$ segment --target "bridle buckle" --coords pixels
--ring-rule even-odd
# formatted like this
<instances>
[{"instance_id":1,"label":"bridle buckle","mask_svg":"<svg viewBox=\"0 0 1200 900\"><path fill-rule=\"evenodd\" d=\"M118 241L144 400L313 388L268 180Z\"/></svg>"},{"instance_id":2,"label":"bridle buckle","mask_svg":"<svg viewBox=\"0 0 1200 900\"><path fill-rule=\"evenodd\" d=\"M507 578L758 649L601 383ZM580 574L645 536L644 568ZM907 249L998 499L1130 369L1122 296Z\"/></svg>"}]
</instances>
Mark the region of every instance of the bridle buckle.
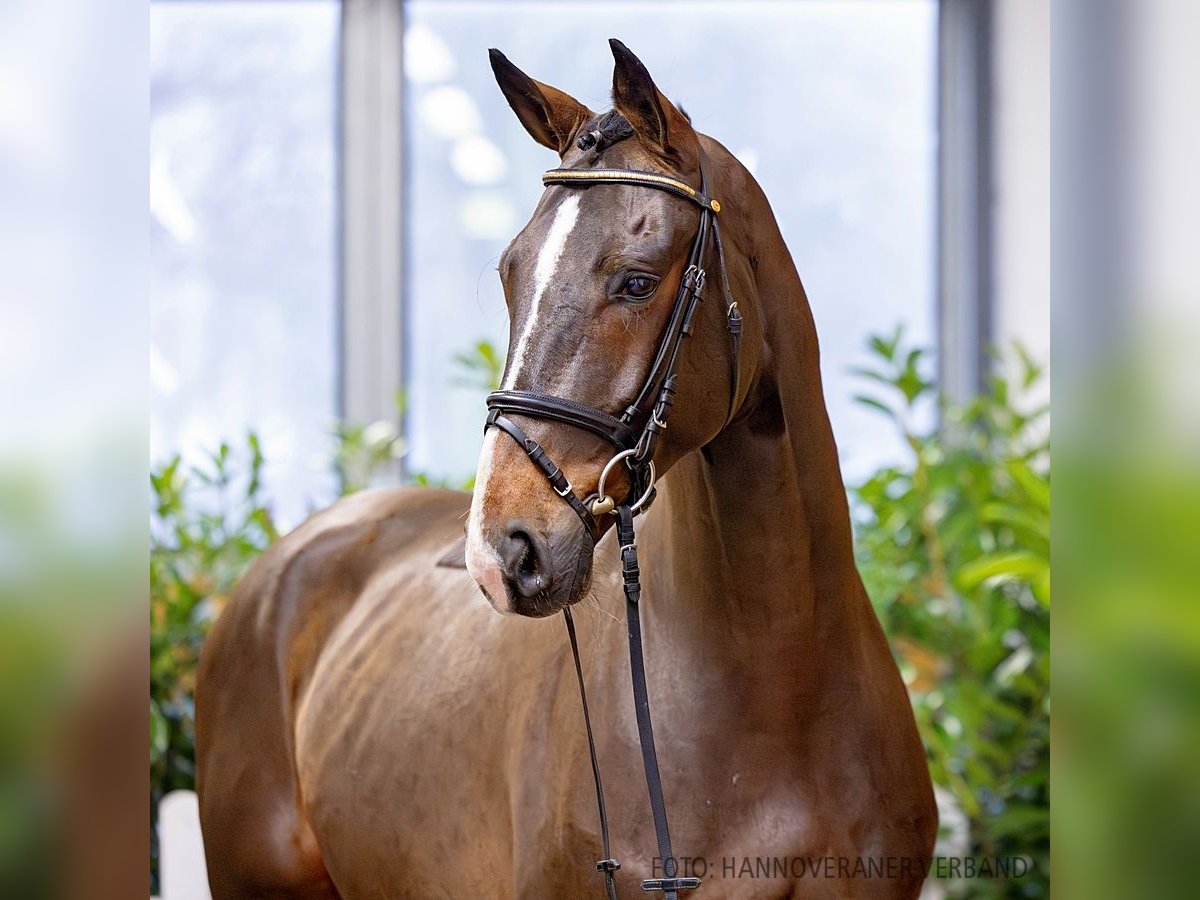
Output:
<instances>
[{"instance_id":1,"label":"bridle buckle","mask_svg":"<svg viewBox=\"0 0 1200 900\"><path fill-rule=\"evenodd\" d=\"M667 892L698 889L701 885L701 879L694 877L676 877L672 878L645 879L641 882L641 889L646 892Z\"/></svg>"}]
</instances>

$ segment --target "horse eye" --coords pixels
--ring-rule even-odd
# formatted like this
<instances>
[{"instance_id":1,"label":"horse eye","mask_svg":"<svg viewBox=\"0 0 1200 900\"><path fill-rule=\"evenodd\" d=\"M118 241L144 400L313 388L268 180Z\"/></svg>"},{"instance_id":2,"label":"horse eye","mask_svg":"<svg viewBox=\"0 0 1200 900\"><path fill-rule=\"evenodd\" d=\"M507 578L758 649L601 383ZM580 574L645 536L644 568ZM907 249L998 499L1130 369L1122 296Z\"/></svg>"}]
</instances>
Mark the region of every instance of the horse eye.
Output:
<instances>
[{"instance_id":1,"label":"horse eye","mask_svg":"<svg viewBox=\"0 0 1200 900\"><path fill-rule=\"evenodd\" d=\"M622 287L622 294L631 299L642 300L649 298L655 291L659 282L651 276L636 274L628 277Z\"/></svg>"}]
</instances>

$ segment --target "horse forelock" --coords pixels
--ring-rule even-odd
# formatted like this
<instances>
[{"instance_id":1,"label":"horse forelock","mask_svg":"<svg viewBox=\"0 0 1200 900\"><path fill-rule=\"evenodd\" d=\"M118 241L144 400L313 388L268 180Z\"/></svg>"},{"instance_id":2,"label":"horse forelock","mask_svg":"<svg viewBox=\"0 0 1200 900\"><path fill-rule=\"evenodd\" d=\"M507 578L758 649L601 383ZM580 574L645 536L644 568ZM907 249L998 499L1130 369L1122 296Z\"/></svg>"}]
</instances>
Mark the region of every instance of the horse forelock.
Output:
<instances>
[{"instance_id":1,"label":"horse forelock","mask_svg":"<svg viewBox=\"0 0 1200 900\"><path fill-rule=\"evenodd\" d=\"M597 152L634 136L635 130L623 114L614 108L585 123L582 133L593 138L585 149L591 149ZM685 109L677 103L675 107L690 124L692 119Z\"/></svg>"}]
</instances>

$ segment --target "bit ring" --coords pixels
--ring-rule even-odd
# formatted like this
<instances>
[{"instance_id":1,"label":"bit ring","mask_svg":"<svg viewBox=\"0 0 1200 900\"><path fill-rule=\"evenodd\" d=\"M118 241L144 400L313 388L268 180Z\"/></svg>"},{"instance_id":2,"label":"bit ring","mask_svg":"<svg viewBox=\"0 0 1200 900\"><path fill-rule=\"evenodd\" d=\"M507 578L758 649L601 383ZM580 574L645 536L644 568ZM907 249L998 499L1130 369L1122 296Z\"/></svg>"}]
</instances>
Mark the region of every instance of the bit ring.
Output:
<instances>
[{"instance_id":1,"label":"bit ring","mask_svg":"<svg viewBox=\"0 0 1200 900\"><path fill-rule=\"evenodd\" d=\"M615 507L615 500L605 493L605 483L612 469L618 462L626 459L637 452L636 448L621 451L613 456L602 470L596 491L597 496L591 503L591 512L595 515L601 515L612 511ZM649 464L650 475L648 487L642 496L630 507L631 511L636 513L646 502L654 491L654 485L656 477L654 462L650 459Z\"/></svg>"}]
</instances>

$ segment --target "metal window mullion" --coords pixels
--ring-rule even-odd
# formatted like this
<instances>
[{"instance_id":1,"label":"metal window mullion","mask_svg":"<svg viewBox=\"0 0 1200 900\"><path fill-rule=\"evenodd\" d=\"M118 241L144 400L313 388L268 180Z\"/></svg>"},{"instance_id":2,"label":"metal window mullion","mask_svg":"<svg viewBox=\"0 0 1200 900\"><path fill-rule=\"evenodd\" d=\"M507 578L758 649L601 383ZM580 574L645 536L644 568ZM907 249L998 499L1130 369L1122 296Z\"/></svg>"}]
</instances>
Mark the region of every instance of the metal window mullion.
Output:
<instances>
[{"instance_id":1,"label":"metal window mullion","mask_svg":"<svg viewBox=\"0 0 1200 900\"><path fill-rule=\"evenodd\" d=\"M991 333L992 253L991 204L992 165L991 154L991 0L940 0L938 27L938 171L937 307L939 346L939 381L948 400L961 403L975 396L983 387Z\"/></svg>"},{"instance_id":2,"label":"metal window mullion","mask_svg":"<svg viewBox=\"0 0 1200 900\"><path fill-rule=\"evenodd\" d=\"M402 334L402 47L403 29L402 0L342 0L340 80L341 205L340 368L339 412L344 422L362 424L384 420L401 427L396 398L403 385Z\"/></svg>"}]
</instances>

